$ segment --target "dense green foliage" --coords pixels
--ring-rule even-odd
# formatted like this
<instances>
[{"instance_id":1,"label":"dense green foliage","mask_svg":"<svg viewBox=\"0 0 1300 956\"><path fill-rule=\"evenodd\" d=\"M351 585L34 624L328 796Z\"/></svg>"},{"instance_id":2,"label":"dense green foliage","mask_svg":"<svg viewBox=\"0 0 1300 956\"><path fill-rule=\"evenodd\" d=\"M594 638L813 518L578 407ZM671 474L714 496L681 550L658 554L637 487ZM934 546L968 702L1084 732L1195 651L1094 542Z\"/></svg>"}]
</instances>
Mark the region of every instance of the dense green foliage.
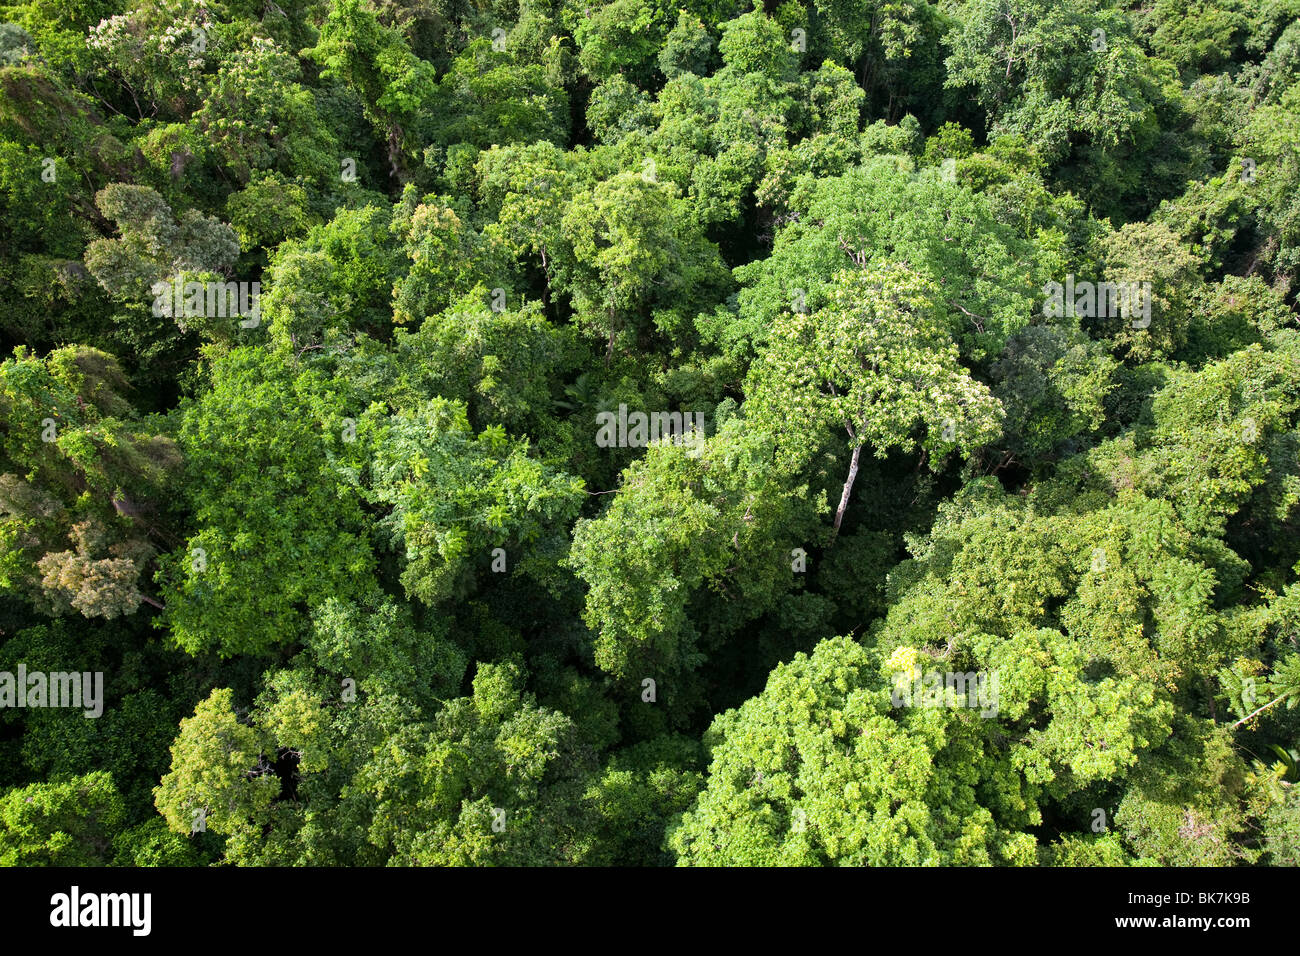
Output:
<instances>
[{"instance_id":1,"label":"dense green foliage","mask_svg":"<svg viewBox=\"0 0 1300 956\"><path fill-rule=\"evenodd\" d=\"M922 0L695 1L189 0L0 0L0 672L103 674L102 714L0 696L0 865L1299 865L1300 839L1300 1Z\"/></svg>"}]
</instances>

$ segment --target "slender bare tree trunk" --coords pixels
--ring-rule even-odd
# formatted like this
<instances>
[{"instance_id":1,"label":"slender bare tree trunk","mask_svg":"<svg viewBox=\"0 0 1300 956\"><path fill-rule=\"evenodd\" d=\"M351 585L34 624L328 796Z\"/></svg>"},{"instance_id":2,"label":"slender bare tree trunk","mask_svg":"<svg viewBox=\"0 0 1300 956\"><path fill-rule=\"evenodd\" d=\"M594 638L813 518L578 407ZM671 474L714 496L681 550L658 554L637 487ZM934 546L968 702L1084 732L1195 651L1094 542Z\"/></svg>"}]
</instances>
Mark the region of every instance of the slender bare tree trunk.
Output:
<instances>
[{"instance_id":1,"label":"slender bare tree trunk","mask_svg":"<svg viewBox=\"0 0 1300 956\"><path fill-rule=\"evenodd\" d=\"M1252 712L1252 713L1230 725L1230 729L1234 729L1276 704L1286 699L1288 695L1284 694Z\"/></svg>"},{"instance_id":2,"label":"slender bare tree trunk","mask_svg":"<svg viewBox=\"0 0 1300 956\"><path fill-rule=\"evenodd\" d=\"M853 450L848 474L843 486L842 494L834 520L832 538L838 533L850 498L852 487L855 481L859 466L859 460L862 447L860 444L855 446Z\"/></svg>"}]
</instances>

